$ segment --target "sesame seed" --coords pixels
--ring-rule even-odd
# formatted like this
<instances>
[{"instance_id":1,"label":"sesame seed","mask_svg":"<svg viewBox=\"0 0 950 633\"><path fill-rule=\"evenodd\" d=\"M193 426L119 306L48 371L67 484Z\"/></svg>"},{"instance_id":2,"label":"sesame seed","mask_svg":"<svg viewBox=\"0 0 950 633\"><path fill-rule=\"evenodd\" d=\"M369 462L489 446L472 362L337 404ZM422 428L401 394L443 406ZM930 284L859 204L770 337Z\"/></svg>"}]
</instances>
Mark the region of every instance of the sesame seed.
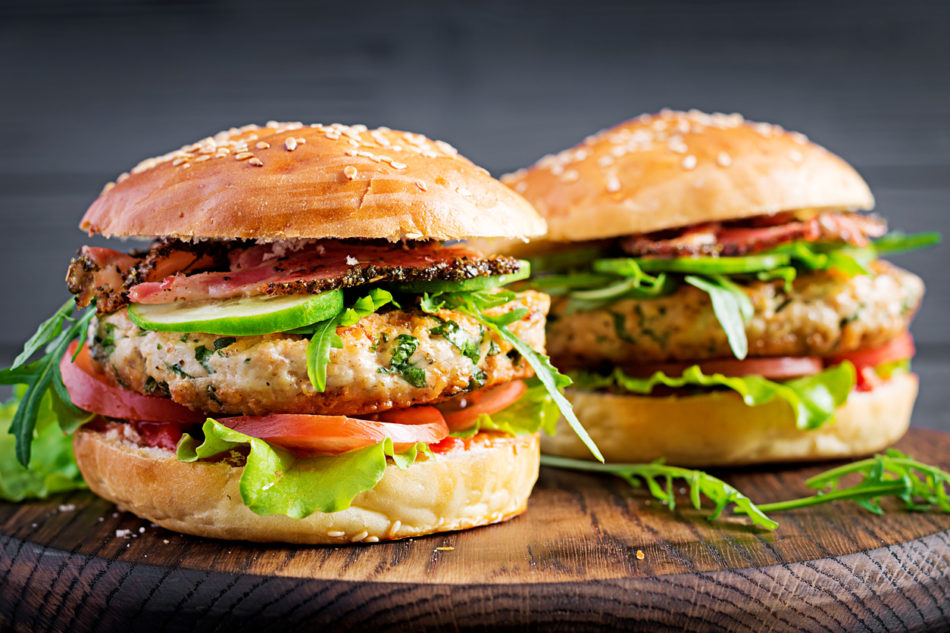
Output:
<instances>
[{"instance_id":1,"label":"sesame seed","mask_svg":"<svg viewBox=\"0 0 950 633\"><path fill-rule=\"evenodd\" d=\"M519 193L523 193L527 190L528 186L525 181L520 181L515 184L515 190ZM618 190L619 188L619 182L618 184Z\"/></svg>"},{"instance_id":2,"label":"sesame seed","mask_svg":"<svg viewBox=\"0 0 950 633\"><path fill-rule=\"evenodd\" d=\"M100 195L108 192L115 187L115 183L113 182L107 182L104 186L100 194Z\"/></svg>"},{"instance_id":3,"label":"sesame seed","mask_svg":"<svg viewBox=\"0 0 950 633\"><path fill-rule=\"evenodd\" d=\"M395 169L400 170L404 169L408 166L406 164L396 161L390 161L390 165Z\"/></svg>"},{"instance_id":4,"label":"sesame seed","mask_svg":"<svg viewBox=\"0 0 950 633\"><path fill-rule=\"evenodd\" d=\"M799 163L803 160L803 156L800 151L794 150L790 150L788 153L788 157L794 162Z\"/></svg>"},{"instance_id":5,"label":"sesame seed","mask_svg":"<svg viewBox=\"0 0 950 633\"><path fill-rule=\"evenodd\" d=\"M349 180L353 180L356 178L358 171L354 166L350 165L345 167L343 171L345 177Z\"/></svg>"},{"instance_id":6,"label":"sesame seed","mask_svg":"<svg viewBox=\"0 0 950 633\"><path fill-rule=\"evenodd\" d=\"M401 521L397 520L393 522L390 528L390 533L391 535L397 533L402 526Z\"/></svg>"},{"instance_id":7,"label":"sesame seed","mask_svg":"<svg viewBox=\"0 0 950 633\"><path fill-rule=\"evenodd\" d=\"M359 260L357 258L350 256L352 255L347 255L346 258L346 264L349 266L355 266L359 264Z\"/></svg>"},{"instance_id":8,"label":"sesame seed","mask_svg":"<svg viewBox=\"0 0 950 633\"><path fill-rule=\"evenodd\" d=\"M619 180L616 175L610 175L607 180L606 186L607 192L616 192L620 190L621 184Z\"/></svg>"},{"instance_id":9,"label":"sesame seed","mask_svg":"<svg viewBox=\"0 0 950 633\"><path fill-rule=\"evenodd\" d=\"M338 538L344 536L345 532L341 531L329 531L328 533L327 531L327 536L333 538Z\"/></svg>"},{"instance_id":10,"label":"sesame seed","mask_svg":"<svg viewBox=\"0 0 950 633\"><path fill-rule=\"evenodd\" d=\"M731 157L725 152L720 152L717 157L717 164L723 167L727 167L731 165L732 161Z\"/></svg>"},{"instance_id":11,"label":"sesame seed","mask_svg":"<svg viewBox=\"0 0 950 633\"><path fill-rule=\"evenodd\" d=\"M270 144L266 142L262 141L260 141L255 145L256 149L268 149L270 148Z\"/></svg>"},{"instance_id":12,"label":"sesame seed","mask_svg":"<svg viewBox=\"0 0 950 633\"><path fill-rule=\"evenodd\" d=\"M689 170L693 169L696 165L697 161L696 157L692 155L688 155L683 159L682 164L683 168Z\"/></svg>"},{"instance_id":13,"label":"sesame seed","mask_svg":"<svg viewBox=\"0 0 950 633\"><path fill-rule=\"evenodd\" d=\"M262 167L264 164L259 158L255 157L253 157L247 162L251 165L259 167Z\"/></svg>"},{"instance_id":14,"label":"sesame seed","mask_svg":"<svg viewBox=\"0 0 950 633\"><path fill-rule=\"evenodd\" d=\"M472 192L467 189L463 187L457 187L456 190L459 194L465 197L472 197Z\"/></svg>"},{"instance_id":15,"label":"sesame seed","mask_svg":"<svg viewBox=\"0 0 950 633\"><path fill-rule=\"evenodd\" d=\"M195 160L195 162L203 162L211 159L213 157L212 156L208 154L203 154L205 155L198 156Z\"/></svg>"},{"instance_id":16,"label":"sesame seed","mask_svg":"<svg viewBox=\"0 0 950 633\"><path fill-rule=\"evenodd\" d=\"M365 542L371 543L375 543L379 542L380 539L376 536L368 536L365 540Z\"/></svg>"},{"instance_id":17,"label":"sesame seed","mask_svg":"<svg viewBox=\"0 0 950 633\"><path fill-rule=\"evenodd\" d=\"M351 541L354 542L360 542L362 541L369 536L368 532L364 530L352 537Z\"/></svg>"},{"instance_id":18,"label":"sesame seed","mask_svg":"<svg viewBox=\"0 0 950 633\"><path fill-rule=\"evenodd\" d=\"M183 163L188 159L182 158L177 158L171 162L173 166L178 166Z\"/></svg>"},{"instance_id":19,"label":"sesame seed","mask_svg":"<svg viewBox=\"0 0 950 633\"><path fill-rule=\"evenodd\" d=\"M294 151L297 146L297 142L296 138L292 137L288 137L285 141L284 145L287 151Z\"/></svg>"},{"instance_id":20,"label":"sesame seed","mask_svg":"<svg viewBox=\"0 0 950 633\"><path fill-rule=\"evenodd\" d=\"M190 163L183 163L180 167L183 169L187 169L191 167Z\"/></svg>"},{"instance_id":21,"label":"sesame seed","mask_svg":"<svg viewBox=\"0 0 950 633\"><path fill-rule=\"evenodd\" d=\"M420 190L424 192L428 190L426 183L420 180L415 180L415 184Z\"/></svg>"},{"instance_id":22,"label":"sesame seed","mask_svg":"<svg viewBox=\"0 0 950 633\"><path fill-rule=\"evenodd\" d=\"M253 157L253 154L249 152L245 151L244 151L235 155L235 159L239 161L245 160Z\"/></svg>"}]
</instances>

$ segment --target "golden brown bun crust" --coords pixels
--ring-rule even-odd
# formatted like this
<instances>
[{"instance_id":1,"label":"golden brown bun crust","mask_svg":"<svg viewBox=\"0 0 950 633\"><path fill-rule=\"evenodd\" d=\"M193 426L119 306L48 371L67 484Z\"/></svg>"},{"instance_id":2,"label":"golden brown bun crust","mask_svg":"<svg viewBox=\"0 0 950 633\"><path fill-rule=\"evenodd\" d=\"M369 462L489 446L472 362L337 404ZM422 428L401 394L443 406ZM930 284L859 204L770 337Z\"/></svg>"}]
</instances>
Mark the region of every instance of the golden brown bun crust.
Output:
<instances>
[{"instance_id":1,"label":"golden brown bun crust","mask_svg":"<svg viewBox=\"0 0 950 633\"><path fill-rule=\"evenodd\" d=\"M86 231L111 236L166 236L182 238L247 238L271 240L301 238L460 239L477 236L524 237L543 234L544 222L527 202L441 141L432 141L420 135L386 129L367 130L365 126L303 126L298 123L269 123L263 127L253 126L231 129L155 159L148 159L107 186L85 214L79 226Z\"/></svg>"},{"instance_id":2,"label":"golden brown bun crust","mask_svg":"<svg viewBox=\"0 0 950 633\"><path fill-rule=\"evenodd\" d=\"M171 451L141 447L124 440L116 430L105 433L80 428L74 437L74 448L79 468L92 491L124 509L173 531L221 539L314 544L338 544L352 542L374 542L470 528L502 521L522 513L539 471L539 445L537 435L515 437L484 433L475 437L469 450L454 450L417 463L404 472L391 464L376 488L359 494L348 509L334 513L316 513L302 520L279 515L259 516L243 505L238 486L242 468L221 463L181 463Z\"/></svg>"},{"instance_id":3,"label":"golden brown bun crust","mask_svg":"<svg viewBox=\"0 0 950 633\"><path fill-rule=\"evenodd\" d=\"M799 134L787 132L774 125L745 122L740 115L664 111L656 115L643 115L590 137L576 147L542 159L532 167L503 177L502 181L526 197L548 221L549 231L546 240L579 241L648 232L709 221L728 220L792 210L813 209L832 210L873 208L874 200L865 182L848 163Z\"/></svg>"},{"instance_id":4,"label":"golden brown bun crust","mask_svg":"<svg viewBox=\"0 0 950 633\"><path fill-rule=\"evenodd\" d=\"M907 431L918 386L915 374L899 374L870 392L852 392L844 406L839 409L834 422L816 430L803 431L796 428L790 405L776 399L759 407L747 407L734 392L720 392L684 397L653 397L609 394L568 390L567 395L577 415L609 462L648 462L661 458L672 464L694 467L703 467L845 458L864 455L883 449L898 440ZM541 439L544 453L582 459L591 457L587 450L560 420L556 434Z\"/></svg>"}]
</instances>

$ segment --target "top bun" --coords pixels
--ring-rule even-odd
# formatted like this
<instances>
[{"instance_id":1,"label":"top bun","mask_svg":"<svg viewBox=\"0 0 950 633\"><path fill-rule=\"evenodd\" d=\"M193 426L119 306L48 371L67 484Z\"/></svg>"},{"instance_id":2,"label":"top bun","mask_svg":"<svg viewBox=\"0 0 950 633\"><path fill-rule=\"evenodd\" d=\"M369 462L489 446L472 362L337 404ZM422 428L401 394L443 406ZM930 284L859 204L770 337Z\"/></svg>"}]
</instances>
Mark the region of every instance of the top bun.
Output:
<instances>
[{"instance_id":1,"label":"top bun","mask_svg":"<svg viewBox=\"0 0 950 633\"><path fill-rule=\"evenodd\" d=\"M270 122L262 127L251 125L228 130L165 155L147 159L106 187L84 216L79 226L91 234L115 236L274 240L300 238L351 238L401 240L451 240L472 237L527 237L544 233L545 224L529 203L462 156L449 144L412 133L353 126Z\"/></svg>"},{"instance_id":2,"label":"top bun","mask_svg":"<svg viewBox=\"0 0 950 633\"><path fill-rule=\"evenodd\" d=\"M865 210L873 207L874 200L866 183L848 163L802 136L769 124L744 122L742 115L706 114L694 110L687 113L665 110L658 114L641 116L589 137L576 147L542 158L533 166L503 177L502 181L527 198L548 221L547 241L580 241L655 231L711 221L730 220L794 210Z\"/></svg>"}]
</instances>

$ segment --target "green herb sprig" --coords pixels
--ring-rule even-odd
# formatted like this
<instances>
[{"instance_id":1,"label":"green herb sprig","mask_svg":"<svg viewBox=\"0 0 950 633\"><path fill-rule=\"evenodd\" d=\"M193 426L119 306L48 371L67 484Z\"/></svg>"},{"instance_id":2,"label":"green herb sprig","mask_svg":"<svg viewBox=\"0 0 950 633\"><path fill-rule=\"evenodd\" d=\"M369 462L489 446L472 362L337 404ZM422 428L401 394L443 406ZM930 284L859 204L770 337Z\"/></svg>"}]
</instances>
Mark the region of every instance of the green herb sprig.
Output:
<instances>
[{"instance_id":1,"label":"green herb sprig","mask_svg":"<svg viewBox=\"0 0 950 633\"><path fill-rule=\"evenodd\" d=\"M543 455L540 462L545 466L590 472L611 474L627 481L631 486L639 488L642 480L653 497L661 501L671 510L676 509L673 480L682 479L689 484L689 499L695 509L702 510L702 496L713 501L714 507L708 518L712 522L731 506L733 514L746 515L755 526L770 530L779 526L768 514L840 501L850 501L875 514L883 514L881 500L890 497L900 499L909 511L924 511L936 509L950 514L950 497L948 493L950 473L918 461L895 449L889 449L882 454L831 469L806 480L806 485L819 491L812 496L765 504L755 504L745 495L729 484L702 471L665 465L660 461L647 464L600 464L582 460ZM860 482L844 487L844 479L860 476Z\"/></svg>"},{"instance_id":2,"label":"green herb sprig","mask_svg":"<svg viewBox=\"0 0 950 633\"><path fill-rule=\"evenodd\" d=\"M63 431L70 432L89 419L91 415L72 404L62 380L59 363L72 341L78 340L77 354L85 342L89 322L95 314L95 308L91 306L76 319L72 315L76 306L74 300L70 299L49 318L41 324L9 368L0 370L0 384L10 385L21 384L27 386L8 430L16 439L16 458L23 466L28 466L31 458L31 447L43 397L49 392L51 400L51 407L59 419ZM32 362L26 362L43 348L45 355Z\"/></svg>"}]
</instances>

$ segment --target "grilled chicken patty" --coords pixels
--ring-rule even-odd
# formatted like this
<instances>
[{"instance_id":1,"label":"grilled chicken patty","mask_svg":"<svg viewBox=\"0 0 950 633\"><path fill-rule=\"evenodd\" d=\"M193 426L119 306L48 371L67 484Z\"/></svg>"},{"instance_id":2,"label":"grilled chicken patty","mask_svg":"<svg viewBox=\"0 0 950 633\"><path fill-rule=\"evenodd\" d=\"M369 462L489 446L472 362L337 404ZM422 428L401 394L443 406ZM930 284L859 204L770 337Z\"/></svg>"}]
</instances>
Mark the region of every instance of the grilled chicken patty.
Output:
<instances>
[{"instance_id":1,"label":"grilled chicken patty","mask_svg":"<svg viewBox=\"0 0 950 633\"><path fill-rule=\"evenodd\" d=\"M754 316L746 325L750 356L824 356L882 345L906 330L922 299L923 283L916 275L882 261L872 264L874 274L850 277L827 272L803 274L796 279L790 292L786 293L781 281L753 282L743 286L755 308ZM654 362L685 361L733 357L727 338L715 315L708 294L683 283L674 294L654 300L626 300L591 311L565 314L565 301L559 300L554 303L548 325L548 350L556 366L563 369L596 367L610 363L642 364Z\"/></svg>"},{"instance_id":2,"label":"grilled chicken patty","mask_svg":"<svg viewBox=\"0 0 950 633\"><path fill-rule=\"evenodd\" d=\"M219 415L264 415L272 413L355 415L434 402L467 390L533 376L530 366L509 344L466 315L452 311L440 311L437 317L417 311L393 311L369 315L353 326L338 329L344 347L331 349L325 393L316 392L307 375L306 353L309 337L284 333L242 337L143 331L132 323L124 309L106 316L100 316L90 324L90 349L101 370L127 388L145 394L164 395L189 408ZM550 301L546 295L529 290L507 305L486 311L492 316L523 307L529 312L508 328L535 350L544 351L544 324Z\"/></svg>"}]
</instances>

